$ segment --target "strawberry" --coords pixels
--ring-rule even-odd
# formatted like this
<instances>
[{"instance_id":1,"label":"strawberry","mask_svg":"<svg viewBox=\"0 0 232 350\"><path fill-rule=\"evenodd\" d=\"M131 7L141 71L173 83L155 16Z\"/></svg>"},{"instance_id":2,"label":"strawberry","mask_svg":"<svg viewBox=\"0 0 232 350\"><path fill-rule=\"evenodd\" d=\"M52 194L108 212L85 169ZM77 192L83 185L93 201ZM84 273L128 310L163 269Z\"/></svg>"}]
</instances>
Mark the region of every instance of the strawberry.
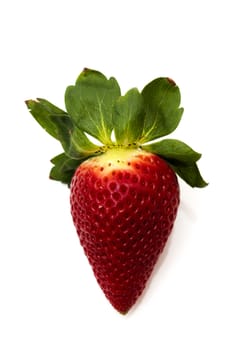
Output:
<instances>
[{"instance_id":1,"label":"strawberry","mask_svg":"<svg viewBox=\"0 0 232 350\"><path fill-rule=\"evenodd\" d=\"M53 164L50 174L50 178L66 184L70 187L71 214L82 246L99 285L114 308L123 314L127 313L141 295L172 230L180 201L178 179L176 174L193 187L203 187L207 185L200 173L197 163L201 156L186 144L175 139L165 139L153 141L174 132L180 121L184 110L180 106L180 91L174 81L168 78L159 78L151 81L140 93L135 87L122 96L117 81L113 78L107 79L102 73L85 68L78 78L75 85L67 88L65 94L66 112L44 99L28 100L26 103L31 113L40 125L50 134L61 142L64 152L50 160Z\"/></svg>"}]
</instances>

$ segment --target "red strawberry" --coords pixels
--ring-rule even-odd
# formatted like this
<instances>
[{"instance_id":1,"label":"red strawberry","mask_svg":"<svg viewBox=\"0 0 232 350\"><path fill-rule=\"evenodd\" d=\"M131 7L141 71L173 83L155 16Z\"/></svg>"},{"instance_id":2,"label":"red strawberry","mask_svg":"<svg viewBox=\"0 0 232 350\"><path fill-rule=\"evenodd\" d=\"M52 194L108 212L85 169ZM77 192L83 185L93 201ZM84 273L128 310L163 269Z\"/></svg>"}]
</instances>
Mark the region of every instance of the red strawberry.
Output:
<instances>
[{"instance_id":1,"label":"red strawberry","mask_svg":"<svg viewBox=\"0 0 232 350\"><path fill-rule=\"evenodd\" d=\"M127 312L141 294L159 256L162 251L173 226L179 202L179 188L175 174L168 164L157 156L144 151L132 150L127 151L121 150L109 150L105 155L89 159L78 168L73 178L71 186L71 209L74 222L82 245L92 267L97 280L106 296L117 310L123 313Z\"/></svg>"},{"instance_id":2,"label":"red strawberry","mask_svg":"<svg viewBox=\"0 0 232 350\"><path fill-rule=\"evenodd\" d=\"M98 72L85 69L78 78L76 84L67 88L65 98L67 112L63 111L44 99L30 100L27 104L33 116L50 134L61 142L65 152L52 159L53 167L50 174L51 178L71 185L71 213L81 243L98 282L109 301L120 313L127 313L143 291L147 282L171 232L176 216L179 203L179 186L175 172L193 187L205 187L206 183L201 176L196 163L202 156L184 143L174 139L168 139L153 143L148 142L172 132L179 124L183 111L180 107L180 92L172 79L160 78L152 81L140 92L136 89L130 90L125 96L121 96L119 87L114 77L107 80L105 76ZM90 135L99 140L101 144L90 141Z\"/></svg>"}]
</instances>

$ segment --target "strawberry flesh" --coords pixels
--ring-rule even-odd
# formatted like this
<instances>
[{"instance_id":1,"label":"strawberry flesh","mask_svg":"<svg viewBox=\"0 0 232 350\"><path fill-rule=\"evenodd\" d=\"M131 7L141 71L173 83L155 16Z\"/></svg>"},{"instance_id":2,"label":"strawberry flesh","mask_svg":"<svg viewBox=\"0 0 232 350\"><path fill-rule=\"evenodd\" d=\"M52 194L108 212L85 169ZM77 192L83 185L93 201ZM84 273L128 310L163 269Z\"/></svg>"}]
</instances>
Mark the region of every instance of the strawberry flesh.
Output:
<instances>
[{"instance_id":1,"label":"strawberry flesh","mask_svg":"<svg viewBox=\"0 0 232 350\"><path fill-rule=\"evenodd\" d=\"M119 151L111 150L100 156L89 159L81 164L77 169L71 183L71 211L73 219L80 241L98 282L104 293L115 309L124 314L129 311L143 291L157 261L171 232L176 216L179 203L179 186L175 173L166 162L156 155L144 151L136 150Z\"/></svg>"}]
</instances>

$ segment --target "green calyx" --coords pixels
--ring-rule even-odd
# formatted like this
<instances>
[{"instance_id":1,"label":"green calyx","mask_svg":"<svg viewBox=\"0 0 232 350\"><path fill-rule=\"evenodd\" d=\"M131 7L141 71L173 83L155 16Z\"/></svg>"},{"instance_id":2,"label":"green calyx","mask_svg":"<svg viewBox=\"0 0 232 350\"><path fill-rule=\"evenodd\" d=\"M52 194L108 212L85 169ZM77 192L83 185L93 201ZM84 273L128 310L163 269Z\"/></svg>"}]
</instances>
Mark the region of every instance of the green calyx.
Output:
<instances>
[{"instance_id":1,"label":"green calyx","mask_svg":"<svg viewBox=\"0 0 232 350\"><path fill-rule=\"evenodd\" d=\"M207 185L200 174L197 163L201 155L182 142L174 139L165 139L156 142L152 141L169 134L177 128L183 113L183 108L180 108L180 91L176 84L169 78L159 78L152 81L140 92L135 88L128 91L125 95L121 96L120 87L114 78L107 79L102 73L88 69L84 69L76 81L75 85L67 87L65 94L65 102L67 113L46 100L41 98L26 101L27 106L33 116L44 129L61 143L65 152L51 159L53 166L50 173L50 178L69 185L76 169L84 160L103 153L112 148L139 148L158 155L167 161L177 174L192 187L203 187Z\"/></svg>"}]
</instances>

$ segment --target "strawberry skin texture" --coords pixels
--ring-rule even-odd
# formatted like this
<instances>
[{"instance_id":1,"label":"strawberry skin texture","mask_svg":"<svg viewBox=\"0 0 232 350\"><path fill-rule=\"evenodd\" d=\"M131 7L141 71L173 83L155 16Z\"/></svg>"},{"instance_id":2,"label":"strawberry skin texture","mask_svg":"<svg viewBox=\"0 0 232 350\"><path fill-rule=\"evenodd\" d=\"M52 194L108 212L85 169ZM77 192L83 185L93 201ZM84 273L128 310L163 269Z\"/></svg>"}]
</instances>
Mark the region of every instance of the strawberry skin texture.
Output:
<instances>
[{"instance_id":1,"label":"strawberry skin texture","mask_svg":"<svg viewBox=\"0 0 232 350\"><path fill-rule=\"evenodd\" d=\"M77 169L72 179L70 200L72 217L82 246L100 286L107 298L116 310L123 314L127 313L141 295L172 230L179 204L179 187L176 175L170 166L157 155L137 149L127 150L114 149L108 151L103 155L91 158L83 162Z\"/></svg>"}]
</instances>

